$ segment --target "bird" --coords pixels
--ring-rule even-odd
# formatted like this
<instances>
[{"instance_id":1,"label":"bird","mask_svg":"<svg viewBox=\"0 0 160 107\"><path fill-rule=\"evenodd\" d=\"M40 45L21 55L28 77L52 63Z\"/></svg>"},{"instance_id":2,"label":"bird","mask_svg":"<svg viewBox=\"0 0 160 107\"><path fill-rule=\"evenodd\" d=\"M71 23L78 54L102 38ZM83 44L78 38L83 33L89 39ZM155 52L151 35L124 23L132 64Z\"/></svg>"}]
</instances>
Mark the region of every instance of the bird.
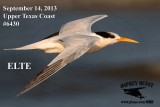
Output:
<instances>
[{"instance_id":1,"label":"bird","mask_svg":"<svg viewBox=\"0 0 160 107\"><path fill-rule=\"evenodd\" d=\"M139 43L138 41L131 39L123 37L113 32L108 32L102 31L96 32L92 32L91 27L94 23L98 21L107 17L109 16L105 14L101 14L99 15L95 15L75 20L68 22L62 26L60 30L57 32L37 42L17 48L3 49L6 50L32 50L30 49L42 50L46 53L59 53L44 69L31 80L29 84L24 87L17 95L18 96L25 93L38 85L50 77L57 72L70 63L87 53L91 53L99 50L109 45L111 45L118 42L122 42Z\"/></svg>"}]
</instances>

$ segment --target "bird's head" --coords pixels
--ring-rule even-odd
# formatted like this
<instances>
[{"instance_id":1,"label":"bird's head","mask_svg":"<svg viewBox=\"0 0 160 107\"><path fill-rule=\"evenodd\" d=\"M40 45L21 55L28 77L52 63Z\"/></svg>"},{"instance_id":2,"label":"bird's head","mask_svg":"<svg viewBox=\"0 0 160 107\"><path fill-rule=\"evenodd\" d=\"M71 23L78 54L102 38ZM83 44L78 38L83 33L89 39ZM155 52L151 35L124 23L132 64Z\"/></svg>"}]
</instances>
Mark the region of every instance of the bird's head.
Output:
<instances>
[{"instance_id":1,"label":"bird's head","mask_svg":"<svg viewBox=\"0 0 160 107\"><path fill-rule=\"evenodd\" d=\"M105 41L109 44L113 44L119 42L126 42L135 43L139 43L139 42L132 39L127 38L119 36L118 34L111 32L94 32L98 35L99 35L105 39Z\"/></svg>"}]
</instances>

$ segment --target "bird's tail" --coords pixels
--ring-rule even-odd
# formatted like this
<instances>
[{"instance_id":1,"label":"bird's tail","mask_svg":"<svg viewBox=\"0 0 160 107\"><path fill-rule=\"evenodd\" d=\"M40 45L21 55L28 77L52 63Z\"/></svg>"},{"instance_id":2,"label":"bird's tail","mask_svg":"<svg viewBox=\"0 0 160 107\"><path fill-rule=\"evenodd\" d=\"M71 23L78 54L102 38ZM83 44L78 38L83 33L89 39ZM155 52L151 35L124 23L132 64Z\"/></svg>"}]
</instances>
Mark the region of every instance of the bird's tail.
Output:
<instances>
[{"instance_id":1,"label":"bird's tail","mask_svg":"<svg viewBox=\"0 0 160 107\"><path fill-rule=\"evenodd\" d=\"M37 49L36 45L34 44L30 44L30 45L23 46L21 47L15 48L3 49L6 50L26 50Z\"/></svg>"}]
</instances>

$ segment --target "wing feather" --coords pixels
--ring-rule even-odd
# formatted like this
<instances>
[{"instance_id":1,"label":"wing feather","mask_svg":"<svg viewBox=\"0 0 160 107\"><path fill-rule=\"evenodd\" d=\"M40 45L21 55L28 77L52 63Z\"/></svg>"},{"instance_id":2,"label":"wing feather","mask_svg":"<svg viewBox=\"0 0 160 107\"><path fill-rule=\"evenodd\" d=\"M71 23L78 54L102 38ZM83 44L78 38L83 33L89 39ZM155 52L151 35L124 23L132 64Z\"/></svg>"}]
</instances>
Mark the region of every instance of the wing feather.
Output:
<instances>
[{"instance_id":1,"label":"wing feather","mask_svg":"<svg viewBox=\"0 0 160 107\"><path fill-rule=\"evenodd\" d=\"M81 32L88 33L89 32L90 33L91 32L91 28L92 24L108 16L106 15L96 15L92 16L84 18L69 22L62 26L61 31L60 29L60 34L69 34L77 32Z\"/></svg>"},{"instance_id":2,"label":"wing feather","mask_svg":"<svg viewBox=\"0 0 160 107\"><path fill-rule=\"evenodd\" d=\"M21 90L19 94L16 95L18 96L28 91L36 86L54 74L65 66L69 63L73 61L81 56L87 52L94 44L97 39L98 38L93 39L95 37L91 37L92 39L89 39L88 42L85 42L84 41L88 40L86 39L88 38L83 39L81 38L82 40L80 41L77 39L76 43L78 43L73 45L74 44L73 43L75 42L68 43L67 41L68 41L70 40L66 40L66 41L66 45L69 47L65 47L67 48L55 58L50 64L35 77L29 84L25 86L23 90ZM82 43L81 41L82 41L83 41ZM72 44L71 46L70 43L71 44Z\"/></svg>"}]
</instances>

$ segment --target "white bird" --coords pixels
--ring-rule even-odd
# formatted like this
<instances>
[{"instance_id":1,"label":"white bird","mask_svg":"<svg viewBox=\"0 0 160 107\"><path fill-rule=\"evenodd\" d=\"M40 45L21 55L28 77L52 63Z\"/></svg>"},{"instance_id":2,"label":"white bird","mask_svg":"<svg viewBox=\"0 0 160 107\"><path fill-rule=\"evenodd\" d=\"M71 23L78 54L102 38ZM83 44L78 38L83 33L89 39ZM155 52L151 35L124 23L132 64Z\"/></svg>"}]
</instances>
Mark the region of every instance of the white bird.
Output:
<instances>
[{"instance_id":1,"label":"white bird","mask_svg":"<svg viewBox=\"0 0 160 107\"><path fill-rule=\"evenodd\" d=\"M45 51L45 53L60 53L57 57L50 62L45 69L40 72L28 85L26 85L24 89L18 94L16 95L18 96L28 91L42 82L54 74L68 64L77 59L86 53L88 53L102 49L102 48L115 43L120 42L125 42L140 43L134 40L122 37L121 38L118 34L111 32L92 32L91 29L92 24L108 16L106 15L95 15L93 16L92 16L76 20L69 22L62 26L62 27L59 32L54 33L54 34L49 36L38 42L28 45L17 48L5 49L6 50L24 50L37 49Z\"/></svg>"}]
</instances>

